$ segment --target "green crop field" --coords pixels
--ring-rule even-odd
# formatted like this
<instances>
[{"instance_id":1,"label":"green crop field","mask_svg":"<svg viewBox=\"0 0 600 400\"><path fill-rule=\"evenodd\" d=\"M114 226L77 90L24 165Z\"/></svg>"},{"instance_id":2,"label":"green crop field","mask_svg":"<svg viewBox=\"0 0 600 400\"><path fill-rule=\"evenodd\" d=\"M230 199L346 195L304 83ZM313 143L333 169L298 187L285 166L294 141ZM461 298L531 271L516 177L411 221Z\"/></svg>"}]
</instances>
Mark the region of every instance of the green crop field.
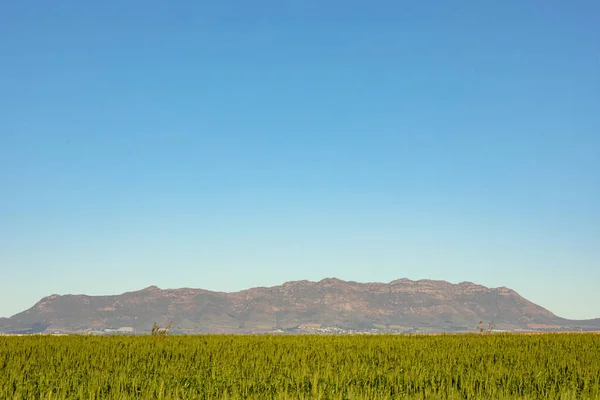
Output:
<instances>
[{"instance_id":1,"label":"green crop field","mask_svg":"<svg viewBox=\"0 0 600 400\"><path fill-rule=\"evenodd\" d=\"M369 336L179 336L157 337L149 336L127 337L44 336L0 337L0 399L293 399L391 399L412 398L435 399L600 399L600 335L589 334L506 335L472 335L407 336L393 335Z\"/></svg>"}]
</instances>

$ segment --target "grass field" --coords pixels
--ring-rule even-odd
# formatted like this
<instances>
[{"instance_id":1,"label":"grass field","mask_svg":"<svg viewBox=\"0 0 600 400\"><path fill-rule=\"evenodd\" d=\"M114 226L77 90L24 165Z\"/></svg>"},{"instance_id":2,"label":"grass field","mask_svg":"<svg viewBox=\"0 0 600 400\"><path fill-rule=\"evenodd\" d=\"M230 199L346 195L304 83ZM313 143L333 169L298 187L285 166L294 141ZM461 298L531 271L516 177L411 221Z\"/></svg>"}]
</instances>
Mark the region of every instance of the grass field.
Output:
<instances>
[{"instance_id":1,"label":"grass field","mask_svg":"<svg viewBox=\"0 0 600 400\"><path fill-rule=\"evenodd\" d=\"M438 399L554 399L600 399L600 335L588 334L517 335L474 335L405 336L218 336L122 337L46 336L0 337L0 399L243 399L388 399L415 398Z\"/></svg>"}]
</instances>

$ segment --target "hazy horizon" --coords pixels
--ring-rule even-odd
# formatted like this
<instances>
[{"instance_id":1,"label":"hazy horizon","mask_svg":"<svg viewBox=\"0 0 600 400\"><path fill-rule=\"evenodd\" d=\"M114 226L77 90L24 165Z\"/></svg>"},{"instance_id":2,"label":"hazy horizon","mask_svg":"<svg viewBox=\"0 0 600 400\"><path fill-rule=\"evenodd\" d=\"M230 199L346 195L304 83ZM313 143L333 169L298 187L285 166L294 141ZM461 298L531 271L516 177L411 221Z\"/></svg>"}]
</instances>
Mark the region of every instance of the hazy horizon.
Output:
<instances>
[{"instance_id":1,"label":"hazy horizon","mask_svg":"<svg viewBox=\"0 0 600 400\"><path fill-rule=\"evenodd\" d=\"M496 3L432 1L406 4L385 0L376 4L352 1L225 2L206 4L185 0L174 5L151 1L84 3L72 0L50 4L38 1L0 3L0 239L0 316L10 317L53 293L115 294L147 287L194 287L226 291L334 276L344 280L386 282L399 278L468 281L490 287L506 286L559 316L572 319L600 318L600 39L600 3L586 0L575 3L510 0Z\"/></svg>"}]
</instances>

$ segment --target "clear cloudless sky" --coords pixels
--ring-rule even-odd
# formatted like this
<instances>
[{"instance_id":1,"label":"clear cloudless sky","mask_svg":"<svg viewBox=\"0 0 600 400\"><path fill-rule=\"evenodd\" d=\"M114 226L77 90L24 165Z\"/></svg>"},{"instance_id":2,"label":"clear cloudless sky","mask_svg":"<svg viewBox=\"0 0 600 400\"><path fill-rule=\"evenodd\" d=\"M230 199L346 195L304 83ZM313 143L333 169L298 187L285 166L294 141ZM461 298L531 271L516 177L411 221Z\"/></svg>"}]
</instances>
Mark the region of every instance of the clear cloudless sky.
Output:
<instances>
[{"instance_id":1,"label":"clear cloudless sky","mask_svg":"<svg viewBox=\"0 0 600 400\"><path fill-rule=\"evenodd\" d=\"M301 0L143 1L1 1L0 2L0 316L9 316L30 307L42 297L55 293L115 294L154 285L164 288L193 287L224 291L279 284L291 280L337 277L346 280L387 282L399 278L471 281L492 287L507 286L564 318L600 318L600 2L595 0L411 1Z\"/></svg>"}]
</instances>

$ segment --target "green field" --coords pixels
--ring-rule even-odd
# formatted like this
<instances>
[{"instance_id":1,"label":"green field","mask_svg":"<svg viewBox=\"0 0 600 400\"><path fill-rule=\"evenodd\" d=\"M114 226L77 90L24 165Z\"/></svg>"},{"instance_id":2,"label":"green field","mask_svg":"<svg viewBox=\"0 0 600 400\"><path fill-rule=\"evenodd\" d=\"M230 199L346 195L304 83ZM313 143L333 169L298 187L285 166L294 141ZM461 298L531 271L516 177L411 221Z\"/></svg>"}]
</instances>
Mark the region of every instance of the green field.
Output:
<instances>
[{"instance_id":1,"label":"green field","mask_svg":"<svg viewBox=\"0 0 600 400\"><path fill-rule=\"evenodd\" d=\"M589 334L506 335L472 335L406 336L220 336L120 337L48 336L0 337L0 399L128 399L132 398L185 399L386 399L409 398L444 399L487 399L520 398L600 399L600 335Z\"/></svg>"}]
</instances>

